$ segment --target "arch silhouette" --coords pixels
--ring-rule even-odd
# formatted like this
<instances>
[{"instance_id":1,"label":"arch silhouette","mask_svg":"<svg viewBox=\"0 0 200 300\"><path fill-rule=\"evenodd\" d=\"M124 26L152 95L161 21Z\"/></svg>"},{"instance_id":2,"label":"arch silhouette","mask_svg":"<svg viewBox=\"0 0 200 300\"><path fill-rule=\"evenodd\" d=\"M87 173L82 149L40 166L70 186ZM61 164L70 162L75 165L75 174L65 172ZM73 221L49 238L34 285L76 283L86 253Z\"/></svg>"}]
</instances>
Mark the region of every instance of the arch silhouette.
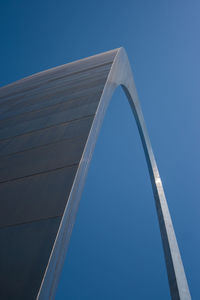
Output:
<instances>
[{"instance_id":1,"label":"arch silhouette","mask_svg":"<svg viewBox=\"0 0 200 300\"><path fill-rule=\"evenodd\" d=\"M0 88L0 155L0 239L3 246L0 249L1 281L0 298L5 299L36 300L45 300L54 299L55 293L71 234L88 169L101 125L109 102L116 87L122 86L133 112L141 138L151 180L159 223L168 275L171 296L173 300L187 300L191 299L189 290L177 242L160 177L141 110L130 66L124 48L120 48L80 60L36 74Z\"/></svg>"},{"instance_id":2,"label":"arch silhouette","mask_svg":"<svg viewBox=\"0 0 200 300\"><path fill-rule=\"evenodd\" d=\"M173 299L189 300L191 298L178 246L174 230L163 188L162 183L154 156L137 95L136 88L127 56L123 47L109 52L107 52L98 57L94 55L94 62L99 59L102 65L108 56L112 53L113 59L110 68L96 112L82 156L79 165L69 198L63 216L48 266L38 295L38 299L52 299L56 288L72 230L81 194L92 155L101 125L109 102L116 87L121 85L127 97L136 121L140 135L147 163L152 185L161 234L169 282L171 297Z\"/></svg>"}]
</instances>

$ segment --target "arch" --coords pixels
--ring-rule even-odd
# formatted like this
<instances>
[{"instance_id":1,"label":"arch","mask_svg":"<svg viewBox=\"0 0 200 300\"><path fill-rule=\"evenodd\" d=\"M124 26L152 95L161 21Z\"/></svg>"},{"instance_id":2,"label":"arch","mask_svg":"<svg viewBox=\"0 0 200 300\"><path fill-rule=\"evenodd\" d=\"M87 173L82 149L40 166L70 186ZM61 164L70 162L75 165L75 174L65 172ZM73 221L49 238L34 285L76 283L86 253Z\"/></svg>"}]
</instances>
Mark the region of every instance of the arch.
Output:
<instances>
[{"instance_id":1,"label":"arch","mask_svg":"<svg viewBox=\"0 0 200 300\"><path fill-rule=\"evenodd\" d=\"M127 55L123 47L38 73L0 88L0 190L1 194L0 203L0 239L3 245L0 249L1 281L0 297L4 299L37 300L46 300L53 299L66 253L88 169L100 128L109 102L116 87L121 85L127 97L136 121L143 146L151 180L159 223L165 258L172 300L187 300L191 299L189 290L162 184L144 121Z\"/></svg>"},{"instance_id":2,"label":"arch","mask_svg":"<svg viewBox=\"0 0 200 300\"><path fill-rule=\"evenodd\" d=\"M149 138L140 106L131 70L125 50L120 48L109 52L104 53L103 56L97 56L91 57L91 64L93 59L96 64L96 61L101 62L101 66L106 63L106 59L109 55L113 55L106 81L96 110L95 115L79 164L77 171L62 219L47 268L37 298L39 300L53 299L66 252L69 242L79 203L85 180L95 145L102 122L109 102L116 87L121 85L127 97L136 121L140 135L146 159L151 180L159 223L163 246L169 283L171 296L173 300L177 299L186 300L191 299L189 290L173 226L169 211L157 165L154 156Z\"/></svg>"}]
</instances>

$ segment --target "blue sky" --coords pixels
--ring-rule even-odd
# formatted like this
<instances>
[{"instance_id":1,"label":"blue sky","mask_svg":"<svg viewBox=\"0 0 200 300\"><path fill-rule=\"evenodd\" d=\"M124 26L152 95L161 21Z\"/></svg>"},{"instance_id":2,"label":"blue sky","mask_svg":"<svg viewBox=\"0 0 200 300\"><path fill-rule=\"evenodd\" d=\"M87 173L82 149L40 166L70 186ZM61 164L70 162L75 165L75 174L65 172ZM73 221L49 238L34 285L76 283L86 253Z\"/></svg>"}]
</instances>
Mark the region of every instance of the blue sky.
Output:
<instances>
[{"instance_id":1,"label":"blue sky","mask_svg":"<svg viewBox=\"0 0 200 300\"><path fill-rule=\"evenodd\" d=\"M200 79L200 5L199 1L162 0L92 1L38 1L8 1L1 1L0 18L1 22L0 31L0 86L37 72L81 58L122 46L124 46L128 54L134 75L139 96L166 194L193 299L199 299L200 241L198 231L200 227L200 206L199 202L200 188L199 180L200 176L199 143ZM118 88L109 107L96 148L81 202L69 249L57 294L56 300L65 299L80 300L87 299L169 299L169 294L158 226L150 183L139 137L130 109L122 91Z\"/></svg>"}]
</instances>

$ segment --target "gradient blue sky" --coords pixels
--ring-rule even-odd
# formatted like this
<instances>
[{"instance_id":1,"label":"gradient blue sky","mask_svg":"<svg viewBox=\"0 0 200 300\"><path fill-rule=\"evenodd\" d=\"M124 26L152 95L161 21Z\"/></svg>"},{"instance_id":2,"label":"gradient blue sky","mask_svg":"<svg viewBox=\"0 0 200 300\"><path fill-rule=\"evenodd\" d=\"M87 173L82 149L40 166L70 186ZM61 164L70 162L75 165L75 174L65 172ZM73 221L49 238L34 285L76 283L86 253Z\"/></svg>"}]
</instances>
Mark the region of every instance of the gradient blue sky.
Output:
<instances>
[{"instance_id":1,"label":"gradient blue sky","mask_svg":"<svg viewBox=\"0 0 200 300\"><path fill-rule=\"evenodd\" d=\"M125 47L131 63L139 96L166 194L193 299L200 299L200 262L199 258L200 248L199 230L200 226L200 180L200 143L199 138L200 116L200 0L168 0L86 1L54 1L50 0L16 1L5 0L0 2L0 87L26 76L49 68L121 46ZM57 294L56 300L144 299L169 299L169 292L153 198L145 160L138 134L130 109L122 91L118 88L109 107L95 151L78 214Z\"/></svg>"}]
</instances>

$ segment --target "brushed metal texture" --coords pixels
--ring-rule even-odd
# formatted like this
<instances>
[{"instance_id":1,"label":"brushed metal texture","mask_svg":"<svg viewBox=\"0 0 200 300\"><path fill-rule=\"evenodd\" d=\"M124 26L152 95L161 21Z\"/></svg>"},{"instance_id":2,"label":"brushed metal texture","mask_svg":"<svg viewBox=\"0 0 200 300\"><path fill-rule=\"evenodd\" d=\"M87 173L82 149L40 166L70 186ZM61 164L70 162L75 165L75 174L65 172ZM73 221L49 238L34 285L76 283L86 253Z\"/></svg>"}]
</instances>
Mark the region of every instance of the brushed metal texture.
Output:
<instances>
[{"instance_id":1,"label":"brushed metal texture","mask_svg":"<svg viewBox=\"0 0 200 300\"><path fill-rule=\"evenodd\" d=\"M40 94L39 97L37 97L33 96L33 99L26 102L25 100L23 103L16 103L16 102L12 105L8 104L7 108L1 106L0 104L0 120L3 120L8 118L12 118L13 116L17 116L24 113L30 112L34 112L37 110L41 110L49 107L50 106L54 106L58 105L62 103L69 103L70 106L72 101L72 103L73 103L79 100L81 103L85 103L85 101L90 101L92 98L95 103L95 99L99 99L101 95L102 91L102 86L97 86L99 87L91 87L93 88L88 87L86 90L82 91L81 92L76 90L70 95L69 95L65 93L59 93L59 91L54 91L51 93L47 93L42 98Z\"/></svg>"},{"instance_id":2,"label":"brushed metal texture","mask_svg":"<svg viewBox=\"0 0 200 300\"><path fill-rule=\"evenodd\" d=\"M64 140L48 145L46 145L32 149L22 152L16 153L12 155L4 156L0 159L0 182L4 182L18 179L23 177L30 176L35 174L42 173L63 167L71 166L79 163L84 147L86 140L85 136L77 139L69 140Z\"/></svg>"},{"instance_id":3,"label":"brushed metal texture","mask_svg":"<svg viewBox=\"0 0 200 300\"><path fill-rule=\"evenodd\" d=\"M72 139L80 137L87 137L90 128L94 117L94 115L69 122L60 123L50 127L35 131L22 135L17 136L13 138L0 142L0 160L2 155L8 155L38 147L57 142L58 141L66 139Z\"/></svg>"},{"instance_id":4,"label":"brushed metal texture","mask_svg":"<svg viewBox=\"0 0 200 300\"><path fill-rule=\"evenodd\" d=\"M133 77L126 53L123 48L119 48L30 76L0 89L0 163L0 190L3 196L1 203L2 207L2 215L13 208L19 211L15 215L14 211L6 224L6 217L2 218L2 226L12 225L16 227L15 222L27 222L41 217L45 223L58 213L62 218L56 236L54 230L51 237L54 241L53 247L49 246L48 250L51 254L46 262L45 272L37 283L38 292L36 299L41 300L54 299L56 289L69 242L84 184L94 148L108 104L116 87L121 85L127 97L137 124L143 146L151 180L159 223L168 275L171 298L175 300L190 300L191 298L179 250L162 184L141 110ZM23 289L27 292L31 282L27 282ZM37 197L37 209L33 208L33 203ZM74 168L73 173L66 173L68 168ZM49 198L49 207L44 214L44 208L48 202ZM37 275L30 270L30 279ZM5 250L3 259L8 259ZM27 197L31 203L30 208L26 199ZM44 250L40 248L41 258ZM8 248L12 248L12 239ZM8 198L8 205L4 204ZM2 231L10 227L3 227ZM15 274L17 269L13 266ZM51 235L48 230L47 236ZM58 195L58 204L56 201Z\"/></svg>"},{"instance_id":5,"label":"brushed metal texture","mask_svg":"<svg viewBox=\"0 0 200 300\"><path fill-rule=\"evenodd\" d=\"M21 124L13 125L10 126L3 129L0 129L0 141L3 140L8 139L24 134L45 128L56 125L60 123L73 121L93 114L95 113L98 103L96 102L91 103L93 104L80 105L76 108L69 109L65 111L60 112L51 114L50 116L45 116L37 118L33 120L22 122Z\"/></svg>"},{"instance_id":6,"label":"brushed metal texture","mask_svg":"<svg viewBox=\"0 0 200 300\"><path fill-rule=\"evenodd\" d=\"M76 166L54 170L50 172L43 173L15 180L11 182L9 181L0 185L0 228L13 225L36 221L53 217L62 216L64 210L66 205L66 199L68 198L78 166L77 164Z\"/></svg>"},{"instance_id":7,"label":"brushed metal texture","mask_svg":"<svg viewBox=\"0 0 200 300\"><path fill-rule=\"evenodd\" d=\"M112 62L115 53L111 52L105 59L102 55L97 56L95 60L92 58L58 67L26 78L0 89L0 215L0 232L1 244L0 255L1 273L3 277L1 281L0 295L1 299L36 299L58 230L59 224L65 208L83 151Z\"/></svg>"},{"instance_id":8,"label":"brushed metal texture","mask_svg":"<svg viewBox=\"0 0 200 300\"><path fill-rule=\"evenodd\" d=\"M49 116L53 114L65 111L72 109L79 107L77 106L87 105L93 102L94 103L98 101L99 99L99 95L95 95L91 98L87 97L84 100L82 96L79 100L75 98L75 101L66 101L66 99L61 103L56 104L54 105L50 105L46 107L28 112L23 113L19 114L16 116L10 117L6 119L2 120L0 120L0 129L6 128L10 126L16 126L17 124L36 119ZM5 115L5 114L6 113L2 114Z\"/></svg>"},{"instance_id":9,"label":"brushed metal texture","mask_svg":"<svg viewBox=\"0 0 200 300\"><path fill-rule=\"evenodd\" d=\"M32 300L36 299L39 287L45 270L58 228L61 217L57 218L53 218L40 221L23 224L15 226L11 226L1 229L0 230L0 238L1 242L0 253L0 299L5 300L9 299Z\"/></svg>"}]
</instances>

